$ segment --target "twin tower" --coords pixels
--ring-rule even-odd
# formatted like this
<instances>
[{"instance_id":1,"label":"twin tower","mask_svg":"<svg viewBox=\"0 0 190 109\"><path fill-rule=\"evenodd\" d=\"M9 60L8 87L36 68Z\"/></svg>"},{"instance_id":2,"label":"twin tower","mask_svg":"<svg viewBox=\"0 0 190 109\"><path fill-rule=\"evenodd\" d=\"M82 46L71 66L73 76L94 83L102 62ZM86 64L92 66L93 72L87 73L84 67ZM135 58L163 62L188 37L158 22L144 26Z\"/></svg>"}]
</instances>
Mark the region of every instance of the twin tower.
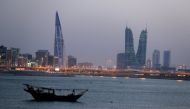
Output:
<instances>
[{"instance_id":1,"label":"twin tower","mask_svg":"<svg viewBox=\"0 0 190 109\"><path fill-rule=\"evenodd\" d=\"M147 40L147 29L143 30L140 35L139 44L138 49L136 55L135 52L134 47L133 34L131 29L127 27L126 26L125 33L125 52L123 53L119 53L117 56L117 68L120 69L125 69L129 67L134 68L139 68L144 66L146 62L146 56Z\"/></svg>"}]
</instances>

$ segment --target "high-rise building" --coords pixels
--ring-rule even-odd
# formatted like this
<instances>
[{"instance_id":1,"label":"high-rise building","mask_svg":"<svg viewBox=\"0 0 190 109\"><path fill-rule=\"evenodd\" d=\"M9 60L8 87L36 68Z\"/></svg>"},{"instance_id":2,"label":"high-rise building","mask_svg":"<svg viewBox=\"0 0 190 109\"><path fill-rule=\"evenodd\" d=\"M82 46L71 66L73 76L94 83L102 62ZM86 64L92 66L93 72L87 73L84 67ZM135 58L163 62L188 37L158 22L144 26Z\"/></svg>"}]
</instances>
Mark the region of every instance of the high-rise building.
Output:
<instances>
[{"instance_id":1,"label":"high-rise building","mask_svg":"<svg viewBox=\"0 0 190 109\"><path fill-rule=\"evenodd\" d=\"M0 45L0 65L6 65L7 59L7 47L6 47L2 45L1 47Z\"/></svg>"},{"instance_id":2,"label":"high-rise building","mask_svg":"<svg viewBox=\"0 0 190 109\"><path fill-rule=\"evenodd\" d=\"M24 56L19 56L18 59L18 67L26 67L27 65L27 58L23 57Z\"/></svg>"},{"instance_id":3,"label":"high-rise building","mask_svg":"<svg viewBox=\"0 0 190 109\"><path fill-rule=\"evenodd\" d=\"M150 69L151 67L152 69L152 61L149 59L148 59L146 64L146 68Z\"/></svg>"},{"instance_id":4,"label":"high-rise building","mask_svg":"<svg viewBox=\"0 0 190 109\"><path fill-rule=\"evenodd\" d=\"M59 65L59 58L55 56L54 55L53 65L54 67L58 67Z\"/></svg>"},{"instance_id":5,"label":"high-rise building","mask_svg":"<svg viewBox=\"0 0 190 109\"><path fill-rule=\"evenodd\" d=\"M9 48L11 49L7 50L7 64L10 66L14 66L12 67L18 66L18 58L20 53L18 52L20 51L19 48Z\"/></svg>"},{"instance_id":6,"label":"high-rise building","mask_svg":"<svg viewBox=\"0 0 190 109\"><path fill-rule=\"evenodd\" d=\"M50 55L48 57L48 65L52 67L54 66L54 56Z\"/></svg>"},{"instance_id":7,"label":"high-rise building","mask_svg":"<svg viewBox=\"0 0 190 109\"><path fill-rule=\"evenodd\" d=\"M135 54L134 45L133 34L131 29L126 26L125 33L125 53L121 53L117 54L117 68L120 69L124 69L130 67L134 68L138 68L144 66L145 66L146 62L146 56L147 40L147 29L143 30L140 35L139 44L138 49L136 55Z\"/></svg>"},{"instance_id":8,"label":"high-rise building","mask_svg":"<svg viewBox=\"0 0 190 109\"><path fill-rule=\"evenodd\" d=\"M73 56L69 55L68 58L68 67L72 67L77 65L77 59Z\"/></svg>"},{"instance_id":9,"label":"high-rise building","mask_svg":"<svg viewBox=\"0 0 190 109\"><path fill-rule=\"evenodd\" d=\"M33 60L32 59L32 54L24 53L26 54L23 54L21 55L29 61Z\"/></svg>"},{"instance_id":10,"label":"high-rise building","mask_svg":"<svg viewBox=\"0 0 190 109\"><path fill-rule=\"evenodd\" d=\"M137 64L136 57L135 56L134 45L133 38L133 34L130 28L126 27L125 32L125 52L127 56L127 60L126 63L127 61L126 65L129 66L136 66Z\"/></svg>"},{"instance_id":11,"label":"high-rise building","mask_svg":"<svg viewBox=\"0 0 190 109\"><path fill-rule=\"evenodd\" d=\"M160 68L161 64L160 66L160 51L158 50L154 50L152 58L152 62L153 68L157 68L156 69Z\"/></svg>"},{"instance_id":12,"label":"high-rise building","mask_svg":"<svg viewBox=\"0 0 190 109\"><path fill-rule=\"evenodd\" d=\"M44 67L48 65L48 58L49 54L48 50L38 50L36 53L36 61L37 61L39 66L44 66Z\"/></svg>"},{"instance_id":13,"label":"high-rise building","mask_svg":"<svg viewBox=\"0 0 190 109\"><path fill-rule=\"evenodd\" d=\"M11 48L12 56L12 64L13 66L17 66L18 64L18 58L20 53L19 50L20 52L19 48Z\"/></svg>"},{"instance_id":14,"label":"high-rise building","mask_svg":"<svg viewBox=\"0 0 190 109\"><path fill-rule=\"evenodd\" d=\"M139 66L144 66L146 63L146 55L147 41L147 30L143 30L140 35L139 44L136 56L137 61Z\"/></svg>"},{"instance_id":15,"label":"high-rise building","mask_svg":"<svg viewBox=\"0 0 190 109\"><path fill-rule=\"evenodd\" d=\"M170 50L165 50L163 56L163 67L165 68L169 68L170 66L170 62L171 54Z\"/></svg>"},{"instance_id":16,"label":"high-rise building","mask_svg":"<svg viewBox=\"0 0 190 109\"><path fill-rule=\"evenodd\" d=\"M127 65L127 57L126 53L120 53L118 54L117 55L117 69L126 69L127 67L126 63Z\"/></svg>"},{"instance_id":17,"label":"high-rise building","mask_svg":"<svg viewBox=\"0 0 190 109\"><path fill-rule=\"evenodd\" d=\"M57 57L58 57L58 66L61 67L64 65L64 43L62 31L60 20L58 14L58 12L56 12L55 25L55 38L54 42L55 40L54 45L54 56Z\"/></svg>"}]
</instances>

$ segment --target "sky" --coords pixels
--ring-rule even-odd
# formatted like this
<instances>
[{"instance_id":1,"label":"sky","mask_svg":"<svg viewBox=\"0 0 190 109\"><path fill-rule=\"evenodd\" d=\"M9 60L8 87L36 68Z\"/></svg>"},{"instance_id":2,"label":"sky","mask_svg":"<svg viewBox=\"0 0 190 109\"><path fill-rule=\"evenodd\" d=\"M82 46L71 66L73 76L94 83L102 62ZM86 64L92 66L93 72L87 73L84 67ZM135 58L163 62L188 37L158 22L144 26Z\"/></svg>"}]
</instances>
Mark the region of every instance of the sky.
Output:
<instances>
[{"instance_id":1,"label":"sky","mask_svg":"<svg viewBox=\"0 0 190 109\"><path fill-rule=\"evenodd\" d=\"M62 26L63 36L65 43L66 51L67 55L74 55L78 60L78 62L91 62L97 65L102 65L107 66L116 64L116 57L117 53L124 52L125 29L126 25L132 29L135 47L135 51L137 51L139 37L141 31L147 27L148 31L147 50L147 59L152 58L153 49L159 49L161 53L161 63L163 59L163 51L168 49L171 50L171 66L182 64L190 65L190 13L190 0L0 0L0 44L9 47L13 47L20 48L21 53L31 53L34 55L37 50L42 49L49 50L53 56L53 51L55 28L55 13L58 11Z\"/></svg>"}]
</instances>

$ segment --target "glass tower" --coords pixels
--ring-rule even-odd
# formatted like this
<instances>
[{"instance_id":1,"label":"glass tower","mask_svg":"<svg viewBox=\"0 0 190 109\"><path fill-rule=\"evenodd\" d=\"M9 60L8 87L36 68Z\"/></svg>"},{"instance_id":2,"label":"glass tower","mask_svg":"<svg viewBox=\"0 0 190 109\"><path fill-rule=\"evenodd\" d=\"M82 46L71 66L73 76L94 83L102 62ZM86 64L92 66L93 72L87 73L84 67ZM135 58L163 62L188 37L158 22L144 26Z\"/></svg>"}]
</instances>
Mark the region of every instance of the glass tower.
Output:
<instances>
[{"instance_id":1,"label":"glass tower","mask_svg":"<svg viewBox=\"0 0 190 109\"><path fill-rule=\"evenodd\" d=\"M170 67L170 62L171 54L170 50L166 50L164 51L163 60L163 67L168 68Z\"/></svg>"},{"instance_id":2,"label":"glass tower","mask_svg":"<svg viewBox=\"0 0 190 109\"><path fill-rule=\"evenodd\" d=\"M139 43L137 52L136 57L138 64L138 65L143 66L145 65L146 61L146 54L147 40L147 29L145 30L143 30L140 35Z\"/></svg>"},{"instance_id":3,"label":"glass tower","mask_svg":"<svg viewBox=\"0 0 190 109\"><path fill-rule=\"evenodd\" d=\"M160 51L158 50L154 50L152 58L153 68L157 68L156 69L160 68L161 64L160 66Z\"/></svg>"},{"instance_id":4,"label":"glass tower","mask_svg":"<svg viewBox=\"0 0 190 109\"><path fill-rule=\"evenodd\" d=\"M64 43L62 31L61 24L59 19L58 12L56 12L55 25L55 35L54 50L54 56L58 58L58 63L56 64L59 64L54 66L59 66L59 67L63 66L64 62L64 53L63 55L64 51L63 53L64 45Z\"/></svg>"},{"instance_id":5,"label":"glass tower","mask_svg":"<svg viewBox=\"0 0 190 109\"><path fill-rule=\"evenodd\" d=\"M133 38L133 34L130 28L126 27L125 32L125 52L127 56L127 64L125 65L130 66L135 66L137 63L135 55L134 47Z\"/></svg>"}]
</instances>

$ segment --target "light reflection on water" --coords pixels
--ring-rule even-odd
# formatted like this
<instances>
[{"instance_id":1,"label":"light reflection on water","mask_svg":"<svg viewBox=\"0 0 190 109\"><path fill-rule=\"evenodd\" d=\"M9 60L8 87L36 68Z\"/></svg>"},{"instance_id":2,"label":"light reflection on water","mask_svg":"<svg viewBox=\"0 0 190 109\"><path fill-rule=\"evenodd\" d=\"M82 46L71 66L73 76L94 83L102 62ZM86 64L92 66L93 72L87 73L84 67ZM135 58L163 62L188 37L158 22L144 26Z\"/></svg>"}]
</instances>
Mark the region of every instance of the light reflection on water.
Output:
<instances>
[{"instance_id":1,"label":"light reflection on water","mask_svg":"<svg viewBox=\"0 0 190 109\"><path fill-rule=\"evenodd\" d=\"M143 79L128 78L122 77L117 77L117 79L113 77L103 77L93 76L85 77L87 76L65 77L53 77L21 76L0 76L0 107L3 109L16 109L14 108L21 109L189 109L190 105L190 81L170 80ZM37 102L33 100L31 96L27 93L23 91L22 83L27 83L39 86L59 88L75 88L90 89L86 94L79 99L77 103L61 102L53 101L55 102Z\"/></svg>"}]
</instances>

